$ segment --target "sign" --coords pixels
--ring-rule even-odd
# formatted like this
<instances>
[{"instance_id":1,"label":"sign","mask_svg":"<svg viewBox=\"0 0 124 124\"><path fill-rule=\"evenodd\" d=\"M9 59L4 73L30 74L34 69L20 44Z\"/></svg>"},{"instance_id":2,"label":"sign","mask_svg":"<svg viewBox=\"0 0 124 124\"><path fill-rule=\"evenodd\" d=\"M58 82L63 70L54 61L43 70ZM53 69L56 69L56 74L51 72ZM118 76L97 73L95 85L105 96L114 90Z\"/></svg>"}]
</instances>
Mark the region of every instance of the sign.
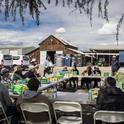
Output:
<instances>
[{"instance_id":1,"label":"sign","mask_svg":"<svg viewBox=\"0 0 124 124\"><path fill-rule=\"evenodd\" d=\"M42 65L43 66L46 60L47 54L47 52L45 51L40 51L40 65Z\"/></svg>"},{"instance_id":2,"label":"sign","mask_svg":"<svg viewBox=\"0 0 124 124\"><path fill-rule=\"evenodd\" d=\"M63 54L63 51L56 51L56 54Z\"/></svg>"}]
</instances>

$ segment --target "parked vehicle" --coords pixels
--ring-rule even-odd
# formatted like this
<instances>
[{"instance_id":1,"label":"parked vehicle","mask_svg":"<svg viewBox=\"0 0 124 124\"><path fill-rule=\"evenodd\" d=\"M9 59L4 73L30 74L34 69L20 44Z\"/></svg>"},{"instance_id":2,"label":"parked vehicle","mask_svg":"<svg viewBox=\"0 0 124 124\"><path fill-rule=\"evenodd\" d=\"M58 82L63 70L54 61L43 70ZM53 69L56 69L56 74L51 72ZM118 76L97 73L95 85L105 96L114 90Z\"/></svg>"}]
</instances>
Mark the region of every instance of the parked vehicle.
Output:
<instances>
[{"instance_id":1,"label":"parked vehicle","mask_svg":"<svg viewBox=\"0 0 124 124\"><path fill-rule=\"evenodd\" d=\"M30 62L30 60L28 56L24 55L15 55L17 56L13 56L13 65L18 65L25 66L29 66Z\"/></svg>"},{"instance_id":2,"label":"parked vehicle","mask_svg":"<svg viewBox=\"0 0 124 124\"><path fill-rule=\"evenodd\" d=\"M12 66L13 64L13 60L12 55L6 55L0 54L0 65L7 66Z\"/></svg>"}]
</instances>

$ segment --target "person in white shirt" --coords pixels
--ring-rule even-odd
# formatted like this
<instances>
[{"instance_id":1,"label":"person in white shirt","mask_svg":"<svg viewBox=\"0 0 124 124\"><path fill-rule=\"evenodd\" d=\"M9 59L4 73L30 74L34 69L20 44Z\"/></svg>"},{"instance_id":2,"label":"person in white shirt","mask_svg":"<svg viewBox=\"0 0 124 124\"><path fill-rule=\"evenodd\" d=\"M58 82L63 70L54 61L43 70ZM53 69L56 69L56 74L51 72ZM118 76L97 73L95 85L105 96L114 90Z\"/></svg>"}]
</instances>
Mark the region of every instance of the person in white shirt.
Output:
<instances>
[{"instance_id":1,"label":"person in white shirt","mask_svg":"<svg viewBox=\"0 0 124 124\"><path fill-rule=\"evenodd\" d=\"M44 64L44 72L43 76L44 76L47 74L45 73L50 74L52 73L52 71L53 64L49 56L46 58L46 60Z\"/></svg>"}]
</instances>

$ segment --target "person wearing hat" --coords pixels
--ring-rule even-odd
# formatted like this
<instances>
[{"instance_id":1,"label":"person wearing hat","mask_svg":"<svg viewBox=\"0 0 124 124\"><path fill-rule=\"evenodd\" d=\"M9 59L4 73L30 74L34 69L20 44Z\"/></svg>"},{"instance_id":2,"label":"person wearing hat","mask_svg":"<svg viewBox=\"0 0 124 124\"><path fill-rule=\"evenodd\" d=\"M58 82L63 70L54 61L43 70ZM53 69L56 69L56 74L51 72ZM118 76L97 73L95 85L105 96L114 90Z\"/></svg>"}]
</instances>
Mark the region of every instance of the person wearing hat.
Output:
<instances>
[{"instance_id":1,"label":"person wearing hat","mask_svg":"<svg viewBox=\"0 0 124 124\"><path fill-rule=\"evenodd\" d=\"M17 66L15 72L13 74L13 80L20 80L25 78L23 74L22 75L22 70L21 66Z\"/></svg>"},{"instance_id":2,"label":"person wearing hat","mask_svg":"<svg viewBox=\"0 0 124 124\"><path fill-rule=\"evenodd\" d=\"M24 77L27 78L31 79L32 78L37 78L37 74L35 73L37 73L34 66L29 66L29 71L24 74Z\"/></svg>"}]
</instances>

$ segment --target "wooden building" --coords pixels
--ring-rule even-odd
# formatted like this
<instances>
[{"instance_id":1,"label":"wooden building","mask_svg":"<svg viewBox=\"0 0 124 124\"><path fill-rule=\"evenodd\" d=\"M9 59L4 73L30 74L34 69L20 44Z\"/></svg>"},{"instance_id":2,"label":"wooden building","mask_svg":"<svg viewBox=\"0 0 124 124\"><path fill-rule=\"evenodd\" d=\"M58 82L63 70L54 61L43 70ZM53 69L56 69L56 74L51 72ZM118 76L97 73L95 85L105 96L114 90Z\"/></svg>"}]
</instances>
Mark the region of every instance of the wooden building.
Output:
<instances>
[{"instance_id":1,"label":"wooden building","mask_svg":"<svg viewBox=\"0 0 124 124\"><path fill-rule=\"evenodd\" d=\"M42 64L42 63L46 58L46 56L50 56L50 57L54 64L55 62L54 63L55 59L55 55L60 54L64 55L68 55L72 57L72 56L79 55L79 54L83 56L85 54L81 51L79 51L77 47L70 42L59 37L57 36L51 35L45 39L40 43L39 42L39 47L36 49L32 51L27 54L28 55L32 58L30 59L36 58L37 62Z\"/></svg>"},{"instance_id":2,"label":"wooden building","mask_svg":"<svg viewBox=\"0 0 124 124\"><path fill-rule=\"evenodd\" d=\"M41 51L45 52L46 50L46 54L48 57L49 55L52 60L54 64L54 60L55 54L60 54L67 55L67 54L72 56L76 54L79 54L78 48L76 47L68 41L56 36L52 35L51 35L48 37L39 44L40 46L40 51L43 52Z\"/></svg>"},{"instance_id":3,"label":"wooden building","mask_svg":"<svg viewBox=\"0 0 124 124\"><path fill-rule=\"evenodd\" d=\"M40 46L40 51L62 51L63 54L75 54L75 51L72 50L77 50L79 49L72 44L70 44L72 43L68 41L56 36L52 35L51 35L48 37L39 44Z\"/></svg>"},{"instance_id":4,"label":"wooden building","mask_svg":"<svg viewBox=\"0 0 124 124\"><path fill-rule=\"evenodd\" d=\"M31 51L26 54L27 55L29 56L31 61L35 60L36 61L39 63L40 63L40 58L39 60L40 56L40 48L39 47Z\"/></svg>"}]
</instances>

